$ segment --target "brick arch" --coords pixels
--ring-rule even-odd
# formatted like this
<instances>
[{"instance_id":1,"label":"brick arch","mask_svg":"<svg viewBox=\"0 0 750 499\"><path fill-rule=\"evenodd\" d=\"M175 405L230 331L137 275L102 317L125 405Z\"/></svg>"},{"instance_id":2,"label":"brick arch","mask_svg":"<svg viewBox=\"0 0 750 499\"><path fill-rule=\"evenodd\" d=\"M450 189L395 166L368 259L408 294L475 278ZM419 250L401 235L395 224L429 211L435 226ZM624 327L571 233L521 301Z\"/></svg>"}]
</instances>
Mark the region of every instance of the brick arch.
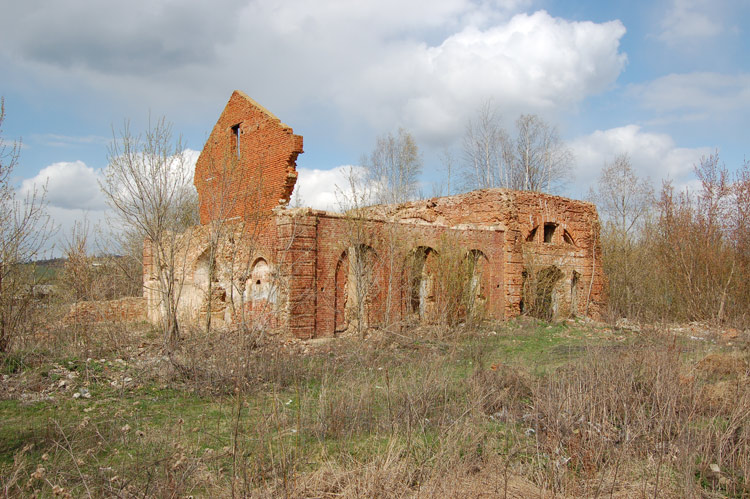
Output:
<instances>
[{"instance_id":1,"label":"brick arch","mask_svg":"<svg viewBox=\"0 0 750 499\"><path fill-rule=\"evenodd\" d=\"M435 300L434 293L434 265L438 252L430 246L420 245L408 253L404 264L405 270L406 298L405 302L407 315L417 316L421 320L427 319L433 312L432 308Z\"/></svg>"},{"instance_id":2,"label":"brick arch","mask_svg":"<svg viewBox=\"0 0 750 499\"><path fill-rule=\"evenodd\" d=\"M334 335L345 331L348 327L348 322L346 312L346 307L348 295L349 256L347 249L339 257L335 268L334 279Z\"/></svg>"},{"instance_id":3,"label":"brick arch","mask_svg":"<svg viewBox=\"0 0 750 499\"><path fill-rule=\"evenodd\" d=\"M558 308L562 299L560 285L563 281L564 274L557 265L550 265L537 269L524 269L523 274L524 283L523 288L523 296L521 306L521 312L546 320L550 320L557 316L558 312Z\"/></svg>"},{"instance_id":4,"label":"brick arch","mask_svg":"<svg viewBox=\"0 0 750 499\"><path fill-rule=\"evenodd\" d=\"M250 301L254 301L262 299L267 301L271 297L273 284L272 269L267 260L263 257L257 257L253 262L250 268L249 277L246 284L246 296Z\"/></svg>"},{"instance_id":5,"label":"brick arch","mask_svg":"<svg viewBox=\"0 0 750 499\"><path fill-rule=\"evenodd\" d=\"M210 259L210 248L207 248L201 252L192 265L193 283L196 287L202 288L208 286ZM214 281L216 281L216 277L214 275Z\"/></svg>"},{"instance_id":6,"label":"brick arch","mask_svg":"<svg viewBox=\"0 0 750 499\"><path fill-rule=\"evenodd\" d=\"M352 326L373 326L382 321L382 306L380 302L382 297L382 271L378 254L373 247L365 244L358 244L345 250L339 255L334 269L333 284L334 282L333 303L334 318L333 323L334 334L339 334Z\"/></svg>"}]
</instances>

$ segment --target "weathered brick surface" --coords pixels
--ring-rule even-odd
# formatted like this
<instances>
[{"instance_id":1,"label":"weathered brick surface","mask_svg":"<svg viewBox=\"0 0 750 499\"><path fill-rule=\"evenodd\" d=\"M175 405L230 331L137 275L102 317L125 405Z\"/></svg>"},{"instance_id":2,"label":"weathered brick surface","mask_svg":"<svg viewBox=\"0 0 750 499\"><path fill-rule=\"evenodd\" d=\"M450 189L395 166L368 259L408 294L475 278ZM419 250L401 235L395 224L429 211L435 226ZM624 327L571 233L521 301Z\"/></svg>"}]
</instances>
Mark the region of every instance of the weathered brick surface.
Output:
<instances>
[{"instance_id":1,"label":"weathered brick surface","mask_svg":"<svg viewBox=\"0 0 750 499\"><path fill-rule=\"evenodd\" d=\"M86 323L109 322L134 322L146 320L146 308L144 298L138 297L129 297L115 300L101 301L88 301L75 303L63 320L65 324L69 325Z\"/></svg>"},{"instance_id":2,"label":"weathered brick surface","mask_svg":"<svg viewBox=\"0 0 750 499\"><path fill-rule=\"evenodd\" d=\"M262 323L263 327L282 327L301 339L333 335L352 324L353 262L371 259L371 287L367 298L367 324L372 325L415 318L415 286L407 277L407 262L417 254L425 255L424 273L435 272L437 250L452 245L462 255L478 255L481 296L487 316L502 319L520 314L525 269L556 267L562 276L555 285L554 300L557 315L599 315L605 300L596 210L592 204L540 193L492 189L395 205L369 207L358 218L306 208L290 209L286 207L296 180L295 161L302 148L302 138L265 109L240 92L234 93L214 128L196 166L195 183L200 196L202 225L183 235L182 249L186 265L180 276L185 282L181 312L186 319L199 320L206 315L206 250L212 222L220 218L226 222L218 254L212 306L217 323L231 324L243 316ZM160 316L154 263L148 243L144 249L144 289L151 321ZM429 296L431 283L427 279L419 292ZM237 124L239 128L239 154L236 146Z\"/></svg>"},{"instance_id":3,"label":"weathered brick surface","mask_svg":"<svg viewBox=\"0 0 750 499\"><path fill-rule=\"evenodd\" d=\"M213 129L197 162L194 179L200 201L200 219L203 224L217 217L223 218L261 216L268 216L279 203L288 203L297 178L296 159L303 150L302 136L294 135L291 128L284 124L274 115L240 91L235 91Z\"/></svg>"}]
</instances>

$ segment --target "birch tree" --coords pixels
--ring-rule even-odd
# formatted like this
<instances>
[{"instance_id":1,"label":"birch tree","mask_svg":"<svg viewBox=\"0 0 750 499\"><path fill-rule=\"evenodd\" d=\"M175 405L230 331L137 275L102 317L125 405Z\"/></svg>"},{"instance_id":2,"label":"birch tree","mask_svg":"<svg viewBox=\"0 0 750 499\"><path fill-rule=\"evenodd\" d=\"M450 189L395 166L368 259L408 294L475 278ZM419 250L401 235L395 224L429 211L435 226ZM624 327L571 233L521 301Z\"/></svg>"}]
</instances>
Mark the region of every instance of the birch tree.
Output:
<instances>
[{"instance_id":1,"label":"birch tree","mask_svg":"<svg viewBox=\"0 0 750 499\"><path fill-rule=\"evenodd\" d=\"M109 163L100 186L107 199L108 203L124 230L139 237L151 246L153 265L158 283L156 292L159 297L165 346L170 350L175 347L180 337L180 329L177 312L182 289L186 253L184 245L190 238L180 233L185 230L186 220L191 223L190 216L186 217L186 206L194 205L195 192L192 186L181 139L173 137L172 126L162 118L150 125L144 134L133 134L127 123L115 137L109 148Z\"/></svg>"},{"instance_id":2,"label":"birch tree","mask_svg":"<svg viewBox=\"0 0 750 499\"><path fill-rule=\"evenodd\" d=\"M498 113L492 106L490 101L486 101L479 109L475 118L469 120L466 125L462 142L465 180L466 186L470 189L481 189L495 187L508 187L510 183L509 172L504 162L503 149L508 140L507 133L502 127Z\"/></svg>"},{"instance_id":3,"label":"birch tree","mask_svg":"<svg viewBox=\"0 0 750 499\"><path fill-rule=\"evenodd\" d=\"M376 145L371 154L364 159L364 165L370 173L370 178L377 185L375 193L376 202L383 204L398 204L414 199L418 193L418 180L422 170L422 158L415 140L407 130L400 128L396 135L389 133L376 138Z\"/></svg>"},{"instance_id":4,"label":"birch tree","mask_svg":"<svg viewBox=\"0 0 750 499\"><path fill-rule=\"evenodd\" d=\"M573 160L572 153L562 141L556 128L535 114L526 114L520 116L516 121L516 136L506 141L504 145L503 155L511 174L509 187L514 189L543 192L554 192L564 185L570 175L570 170Z\"/></svg>"},{"instance_id":5,"label":"birch tree","mask_svg":"<svg viewBox=\"0 0 750 499\"><path fill-rule=\"evenodd\" d=\"M470 189L478 189L498 187L520 190L554 192L560 189L569 178L573 157L570 150L561 139L556 128L536 115L530 114L521 115L516 121L515 135L509 134L503 127L498 113L488 100L479 109L475 117L467 122L462 143L463 149L463 168L466 187Z\"/></svg>"}]
</instances>

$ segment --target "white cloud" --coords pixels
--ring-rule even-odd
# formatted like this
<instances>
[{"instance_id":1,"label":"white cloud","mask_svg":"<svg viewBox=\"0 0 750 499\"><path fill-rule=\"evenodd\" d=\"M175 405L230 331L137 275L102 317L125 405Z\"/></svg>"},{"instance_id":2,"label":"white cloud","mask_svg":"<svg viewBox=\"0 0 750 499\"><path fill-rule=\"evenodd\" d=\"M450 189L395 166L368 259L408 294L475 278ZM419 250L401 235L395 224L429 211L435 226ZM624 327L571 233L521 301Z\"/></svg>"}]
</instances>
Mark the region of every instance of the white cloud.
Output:
<instances>
[{"instance_id":1,"label":"white cloud","mask_svg":"<svg viewBox=\"0 0 750 499\"><path fill-rule=\"evenodd\" d=\"M18 1L0 22L0 56L5 54L14 74L24 74L34 85L54 80L56 87L91 89L128 109L149 107L178 120L183 113L215 113L217 95L226 97L233 88L242 88L288 122L311 121L308 105L320 112L317 121L332 126L335 118L344 126L364 124L378 133L403 125L413 130L419 139L437 142L456 134L481 101L491 97L506 115L514 117L521 112L553 113L577 105L587 96L604 91L616 81L627 60L618 45L626 30L620 21L601 23L569 21L541 12L518 14L519 9L530 7L531 0L421 0L406 2L399 0L343 2L337 0L233 3L217 6L181 6L179 16L170 5L159 2L132 2L105 16L98 5L86 10L84 0L74 0L70 6L48 1L42 9ZM145 22L135 12L153 12ZM58 28L75 24L76 30ZM188 40L176 46L175 40Z\"/></svg>"},{"instance_id":2,"label":"white cloud","mask_svg":"<svg viewBox=\"0 0 750 499\"><path fill-rule=\"evenodd\" d=\"M627 57L619 51L619 41L626 31L619 21L598 24L590 22L572 22L553 17L542 10L530 15L520 13L507 22L482 29L472 25L452 34L435 46L414 42L400 45L353 76L353 82L345 82L332 97L342 109L357 108L376 127L392 126L394 122L403 124L422 137L442 139L461 130L467 117L486 99L491 98L504 114L514 116L522 112L553 112L574 106L590 95L604 91L613 84L624 67Z\"/></svg>"},{"instance_id":3,"label":"white cloud","mask_svg":"<svg viewBox=\"0 0 750 499\"><path fill-rule=\"evenodd\" d=\"M21 194L25 196L36 190L40 192L46 188L46 199L49 206L67 209L102 210L106 208L105 199L99 188L98 181L100 177L100 172L88 166L81 161L54 163L44 168L34 177L23 181L20 188Z\"/></svg>"},{"instance_id":4,"label":"white cloud","mask_svg":"<svg viewBox=\"0 0 750 499\"><path fill-rule=\"evenodd\" d=\"M44 193L48 213L54 225L58 229L51 243L55 245L55 254L59 254L64 241L70 234L75 222L88 221L92 229L100 228L105 233L115 228L112 223L113 216L106 203L106 199L99 187L99 182L102 178L102 171L88 166L82 161L54 163L42 169L35 177L23 180L18 192L21 199L36 192L40 194ZM185 160L179 176L186 176L191 187L196 162L200 152L189 149L184 150Z\"/></svg>"},{"instance_id":5,"label":"white cloud","mask_svg":"<svg viewBox=\"0 0 750 499\"><path fill-rule=\"evenodd\" d=\"M295 188L295 193L292 199L292 204L295 204L295 196L299 196L299 204L317 209L333 211L342 211L351 205L352 189L349 177L353 177L358 195L365 195L373 191L372 186L364 185L365 171L361 166L343 165L328 170L297 168L299 174Z\"/></svg>"},{"instance_id":6,"label":"white cloud","mask_svg":"<svg viewBox=\"0 0 750 499\"><path fill-rule=\"evenodd\" d=\"M668 44L674 46L687 43L692 44L699 43L705 39L714 37L725 31L721 7L716 0L673 0L661 24L662 30L659 37Z\"/></svg>"},{"instance_id":7,"label":"white cloud","mask_svg":"<svg viewBox=\"0 0 750 499\"><path fill-rule=\"evenodd\" d=\"M662 180L669 178L679 187L690 184L692 175L693 165L697 164L702 156L709 154L714 151L710 147L688 148L678 147L670 135L665 134L645 132L638 125L629 125L621 127L596 131L589 135L581 137L570 143L576 158L577 195L585 195L589 187L595 183L603 166L613 160L617 154L627 153L636 172L641 178L649 178L657 189Z\"/></svg>"}]
</instances>

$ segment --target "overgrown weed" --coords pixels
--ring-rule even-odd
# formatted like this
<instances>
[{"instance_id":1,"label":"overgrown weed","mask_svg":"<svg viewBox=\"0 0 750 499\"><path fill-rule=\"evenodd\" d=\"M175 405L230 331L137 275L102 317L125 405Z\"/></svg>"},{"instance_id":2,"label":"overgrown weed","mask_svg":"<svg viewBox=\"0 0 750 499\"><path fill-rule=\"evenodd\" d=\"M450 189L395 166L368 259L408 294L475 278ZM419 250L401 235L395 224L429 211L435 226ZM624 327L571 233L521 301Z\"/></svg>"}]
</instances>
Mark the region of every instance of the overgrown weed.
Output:
<instances>
[{"instance_id":1,"label":"overgrown weed","mask_svg":"<svg viewBox=\"0 0 750 499\"><path fill-rule=\"evenodd\" d=\"M669 334L568 326L523 320L472 329L457 327L454 335L424 329L421 335L379 335L314 342L269 342L243 349L234 331L217 332L213 337L190 336L172 359L160 352L158 339L150 345L147 332L117 339L124 360L115 363L114 350L88 336L78 348L104 357L88 359L71 347L7 376L7 381L36 378L41 386L56 386L71 373L71 388L48 391L51 400L0 400L0 412L9 430L21 435L12 448L5 446L1 476L5 496L53 495L55 486L74 496L144 496L207 495L259 497L453 495L465 494L595 496L647 496L747 495L750 475L750 401L748 355L739 344L733 349L693 341L686 355L686 340ZM73 400L71 392L86 387L94 398ZM18 397L5 389L3 399Z\"/></svg>"}]
</instances>

